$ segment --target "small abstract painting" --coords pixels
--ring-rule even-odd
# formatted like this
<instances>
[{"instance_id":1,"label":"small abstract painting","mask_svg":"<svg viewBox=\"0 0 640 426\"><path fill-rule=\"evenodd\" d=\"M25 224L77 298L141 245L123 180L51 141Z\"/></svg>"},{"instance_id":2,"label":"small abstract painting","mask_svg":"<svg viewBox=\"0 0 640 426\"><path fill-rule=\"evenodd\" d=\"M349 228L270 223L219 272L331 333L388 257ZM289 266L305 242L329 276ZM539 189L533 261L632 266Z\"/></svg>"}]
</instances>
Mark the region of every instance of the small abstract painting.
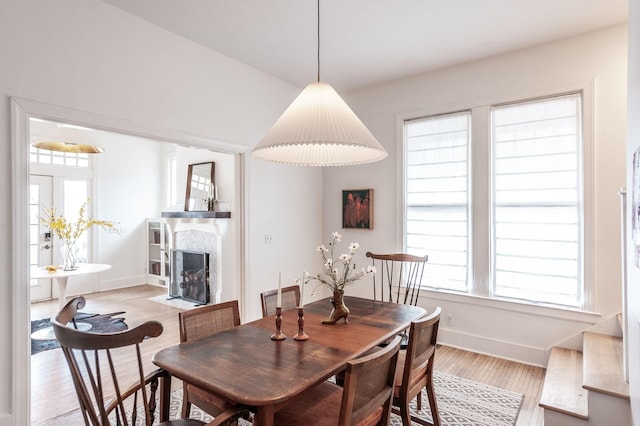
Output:
<instances>
[{"instance_id":1,"label":"small abstract painting","mask_svg":"<svg viewBox=\"0 0 640 426\"><path fill-rule=\"evenodd\" d=\"M342 228L350 228L373 229L373 189L358 189L354 190L342 190Z\"/></svg>"}]
</instances>

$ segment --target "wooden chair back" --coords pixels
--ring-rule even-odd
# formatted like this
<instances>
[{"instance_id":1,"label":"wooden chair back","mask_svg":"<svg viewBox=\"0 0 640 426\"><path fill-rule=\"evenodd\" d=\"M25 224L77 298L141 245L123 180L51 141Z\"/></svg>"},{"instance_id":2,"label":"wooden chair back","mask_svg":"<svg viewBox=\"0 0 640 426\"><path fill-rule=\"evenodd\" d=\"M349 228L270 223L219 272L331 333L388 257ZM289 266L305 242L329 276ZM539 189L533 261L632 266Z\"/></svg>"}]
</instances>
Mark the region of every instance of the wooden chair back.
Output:
<instances>
[{"instance_id":1,"label":"wooden chair back","mask_svg":"<svg viewBox=\"0 0 640 426\"><path fill-rule=\"evenodd\" d=\"M426 388L434 425L440 426L439 414L433 384L433 369L441 310L438 306L433 313L411 323L407 348L404 357L403 369L396 376L396 388L394 394L394 405L400 408L399 413L403 419L403 424L409 424L413 421L423 424L429 424L409 414L409 403L413 398L421 393L422 389Z\"/></svg>"},{"instance_id":2,"label":"wooden chair back","mask_svg":"<svg viewBox=\"0 0 640 426\"><path fill-rule=\"evenodd\" d=\"M281 288L283 310L292 309L298 307L300 303L300 287L296 285ZM271 290L261 293L261 299L263 318L276 313L277 289Z\"/></svg>"},{"instance_id":3,"label":"wooden chair back","mask_svg":"<svg viewBox=\"0 0 640 426\"><path fill-rule=\"evenodd\" d=\"M231 301L205 306L181 312L179 314L180 341L184 342L196 340L240 325L240 318L238 300Z\"/></svg>"},{"instance_id":4,"label":"wooden chair back","mask_svg":"<svg viewBox=\"0 0 640 426\"><path fill-rule=\"evenodd\" d=\"M367 251L366 256L372 259L372 263L376 270L376 274L373 275L373 282L374 300L385 301L413 305L417 304L425 266L428 259L427 255L419 256L401 253L397 254L377 254Z\"/></svg>"},{"instance_id":5,"label":"wooden chair back","mask_svg":"<svg viewBox=\"0 0 640 426\"><path fill-rule=\"evenodd\" d=\"M332 383L325 381L302 392L276 409L275 418L275 425L300 426L315 424L346 426L356 425L360 426L389 425L392 406L394 379L398 363L400 337L396 336L389 344L382 349L370 352L359 358L349 361L346 366L344 383L342 387Z\"/></svg>"},{"instance_id":6,"label":"wooden chair back","mask_svg":"<svg viewBox=\"0 0 640 426\"><path fill-rule=\"evenodd\" d=\"M120 332L103 334L80 331L67 324L73 323L77 311L85 306L85 298L76 296L62 308L51 321L55 335L61 347L69 367L85 424L94 426L114 424L135 424L138 417L142 418L145 425L151 425L155 417L156 401L156 390L159 384L159 379L167 375L163 371L158 370L149 375L144 375L140 344L145 338L158 337L163 331L163 327L159 322L153 321L146 322L132 329ZM125 387L120 382L121 378L126 383L135 382Z\"/></svg>"},{"instance_id":7,"label":"wooden chair back","mask_svg":"<svg viewBox=\"0 0 640 426\"><path fill-rule=\"evenodd\" d=\"M339 425L357 425L361 424L376 425L390 425L390 419L394 386L394 379L398 362L398 356L401 338L397 335L387 346L370 354L349 362L346 369L342 397L342 402L340 412Z\"/></svg>"},{"instance_id":8,"label":"wooden chair back","mask_svg":"<svg viewBox=\"0 0 640 426\"><path fill-rule=\"evenodd\" d=\"M197 340L240 325L239 305L237 300L230 301L196 308L178 313L179 319L180 341L184 342ZM232 406L231 402L191 384L183 382L182 417L189 418L192 403L216 418L223 411Z\"/></svg>"}]
</instances>

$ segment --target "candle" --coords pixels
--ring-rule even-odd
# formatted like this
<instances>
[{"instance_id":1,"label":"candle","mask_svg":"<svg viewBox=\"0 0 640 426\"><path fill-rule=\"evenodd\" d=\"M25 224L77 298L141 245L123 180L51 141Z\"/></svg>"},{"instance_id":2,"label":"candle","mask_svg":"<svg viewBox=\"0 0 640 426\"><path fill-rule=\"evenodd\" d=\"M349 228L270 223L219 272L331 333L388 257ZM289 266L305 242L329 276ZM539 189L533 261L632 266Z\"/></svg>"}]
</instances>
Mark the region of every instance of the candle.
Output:
<instances>
[{"instance_id":1,"label":"candle","mask_svg":"<svg viewBox=\"0 0 640 426\"><path fill-rule=\"evenodd\" d=\"M304 286L305 282L304 281L305 277L305 273L303 271L302 279L300 283L300 306L298 307L303 308L304 306Z\"/></svg>"},{"instance_id":2,"label":"candle","mask_svg":"<svg viewBox=\"0 0 640 426\"><path fill-rule=\"evenodd\" d=\"M282 302L281 283L281 272L279 272L278 290L277 294L276 307L282 307Z\"/></svg>"}]
</instances>

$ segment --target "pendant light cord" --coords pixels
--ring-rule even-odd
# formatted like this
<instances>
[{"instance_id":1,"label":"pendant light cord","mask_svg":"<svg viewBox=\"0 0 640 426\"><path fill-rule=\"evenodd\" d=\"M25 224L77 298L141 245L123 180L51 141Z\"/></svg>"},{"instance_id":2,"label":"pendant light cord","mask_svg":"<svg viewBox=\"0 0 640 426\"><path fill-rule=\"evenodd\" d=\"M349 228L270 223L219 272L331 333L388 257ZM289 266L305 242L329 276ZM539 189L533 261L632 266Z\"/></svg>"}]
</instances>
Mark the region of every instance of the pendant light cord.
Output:
<instances>
[{"instance_id":1,"label":"pendant light cord","mask_svg":"<svg viewBox=\"0 0 640 426\"><path fill-rule=\"evenodd\" d=\"M320 5L319 7L320 0L317 0L317 82L320 82Z\"/></svg>"}]
</instances>

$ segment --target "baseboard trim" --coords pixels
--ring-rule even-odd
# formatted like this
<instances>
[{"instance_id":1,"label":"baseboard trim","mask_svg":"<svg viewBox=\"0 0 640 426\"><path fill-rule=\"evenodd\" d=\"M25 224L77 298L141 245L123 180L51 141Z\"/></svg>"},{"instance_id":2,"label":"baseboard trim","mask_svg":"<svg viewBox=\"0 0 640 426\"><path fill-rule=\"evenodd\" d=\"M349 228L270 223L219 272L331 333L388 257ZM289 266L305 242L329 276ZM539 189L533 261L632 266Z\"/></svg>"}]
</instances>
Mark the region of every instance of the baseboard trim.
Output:
<instances>
[{"instance_id":1,"label":"baseboard trim","mask_svg":"<svg viewBox=\"0 0 640 426\"><path fill-rule=\"evenodd\" d=\"M98 282L98 291L103 291L114 290L131 287L147 284L146 274L136 276L128 277L114 280L102 281Z\"/></svg>"},{"instance_id":2,"label":"baseboard trim","mask_svg":"<svg viewBox=\"0 0 640 426\"><path fill-rule=\"evenodd\" d=\"M438 334L438 342L444 345L508 360L544 368L546 365L547 354L545 349L511 343L504 341L460 332L446 328L441 325Z\"/></svg>"}]
</instances>

